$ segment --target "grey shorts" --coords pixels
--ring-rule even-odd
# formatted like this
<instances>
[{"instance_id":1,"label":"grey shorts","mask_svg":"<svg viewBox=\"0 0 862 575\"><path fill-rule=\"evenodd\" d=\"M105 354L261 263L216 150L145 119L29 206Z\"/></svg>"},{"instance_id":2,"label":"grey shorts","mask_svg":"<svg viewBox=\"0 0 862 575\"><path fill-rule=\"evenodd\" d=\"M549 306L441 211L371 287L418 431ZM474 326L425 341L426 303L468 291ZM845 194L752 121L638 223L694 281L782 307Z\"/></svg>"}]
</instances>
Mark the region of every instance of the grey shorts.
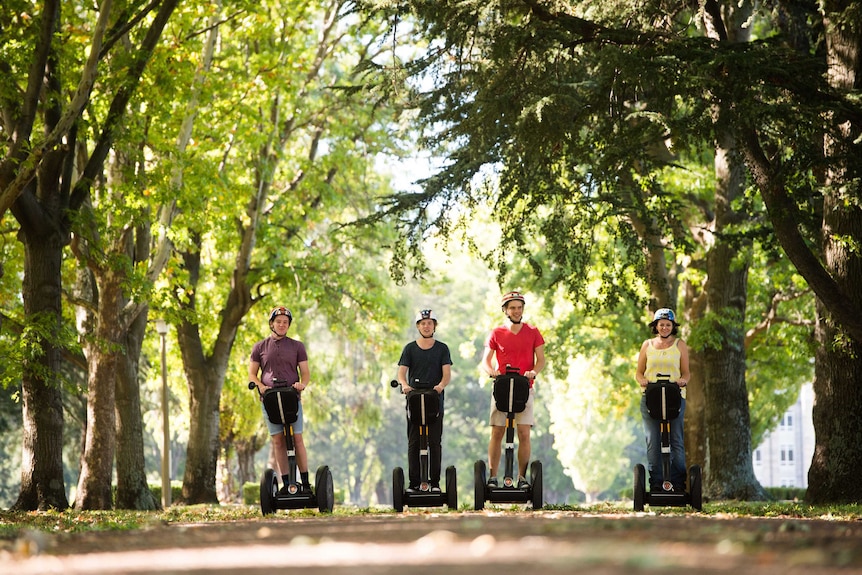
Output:
<instances>
[{"instance_id":1,"label":"grey shorts","mask_svg":"<svg viewBox=\"0 0 862 575\"><path fill-rule=\"evenodd\" d=\"M262 414L270 435L281 435L284 430L284 426L281 424L275 424L271 422L265 409L262 400L260 403L260 407ZM297 419L293 424L293 430L294 434L299 434L303 433L303 411L302 402L299 400L298 405Z\"/></svg>"},{"instance_id":2,"label":"grey shorts","mask_svg":"<svg viewBox=\"0 0 862 575\"><path fill-rule=\"evenodd\" d=\"M534 415L533 411L534 399L534 388L530 388L529 396L525 408L522 412L515 414L515 425L534 425ZM499 411L492 395L490 414L490 426L496 426L505 427L506 423L507 413Z\"/></svg>"}]
</instances>

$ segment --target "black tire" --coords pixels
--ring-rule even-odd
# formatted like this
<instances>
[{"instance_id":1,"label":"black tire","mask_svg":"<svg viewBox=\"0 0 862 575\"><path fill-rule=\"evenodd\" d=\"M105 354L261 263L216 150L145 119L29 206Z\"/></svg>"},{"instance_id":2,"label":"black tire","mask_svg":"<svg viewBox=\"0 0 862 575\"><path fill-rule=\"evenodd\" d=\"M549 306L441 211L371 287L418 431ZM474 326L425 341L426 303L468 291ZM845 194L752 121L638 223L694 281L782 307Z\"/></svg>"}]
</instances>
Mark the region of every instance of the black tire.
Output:
<instances>
[{"instance_id":1,"label":"black tire","mask_svg":"<svg viewBox=\"0 0 862 575\"><path fill-rule=\"evenodd\" d=\"M634 491L633 495L634 505L634 511L640 512L644 511L646 498L646 474L645 467L641 464L636 464L634 468Z\"/></svg>"},{"instance_id":2,"label":"black tire","mask_svg":"<svg viewBox=\"0 0 862 575\"><path fill-rule=\"evenodd\" d=\"M332 513L334 506L334 487L331 472L328 466L325 465L318 468L315 475L315 493L317 498L318 510L323 513Z\"/></svg>"},{"instance_id":3,"label":"black tire","mask_svg":"<svg viewBox=\"0 0 862 575\"><path fill-rule=\"evenodd\" d=\"M479 460L474 463L474 509L478 511L484 509L484 505L486 498L486 466L484 461Z\"/></svg>"},{"instance_id":4,"label":"black tire","mask_svg":"<svg viewBox=\"0 0 862 575\"><path fill-rule=\"evenodd\" d=\"M458 507L457 494L457 483L456 470L454 466L450 466L446 468L445 476L446 500L446 504L449 510L457 511Z\"/></svg>"},{"instance_id":5,"label":"black tire","mask_svg":"<svg viewBox=\"0 0 862 575\"><path fill-rule=\"evenodd\" d=\"M693 508L698 511L702 511L702 471L700 465L693 465L689 470L690 499L690 503Z\"/></svg>"},{"instance_id":6,"label":"black tire","mask_svg":"<svg viewBox=\"0 0 862 575\"><path fill-rule=\"evenodd\" d=\"M530 473L531 497L533 511L542 509L543 505L543 469L540 461L533 461L530 465Z\"/></svg>"},{"instance_id":7,"label":"black tire","mask_svg":"<svg viewBox=\"0 0 862 575\"><path fill-rule=\"evenodd\" d=\"M404 476L403 469L397 466L393 471L393 507L396 512L402 512L404 508Z\"/></svg>"},{"instance_id":8,"label":"black tire","mask_svg":"<svg viewBox=\"0 0 862 575\"><path fill-rule=\"evenodd\" d=\"M275 501L278 490L277 475L273 469L269 468L265 470L261 479L260 488L260 504L262 515L266 516L275 512L276 508Z\"/></svg>"}]
</instances>

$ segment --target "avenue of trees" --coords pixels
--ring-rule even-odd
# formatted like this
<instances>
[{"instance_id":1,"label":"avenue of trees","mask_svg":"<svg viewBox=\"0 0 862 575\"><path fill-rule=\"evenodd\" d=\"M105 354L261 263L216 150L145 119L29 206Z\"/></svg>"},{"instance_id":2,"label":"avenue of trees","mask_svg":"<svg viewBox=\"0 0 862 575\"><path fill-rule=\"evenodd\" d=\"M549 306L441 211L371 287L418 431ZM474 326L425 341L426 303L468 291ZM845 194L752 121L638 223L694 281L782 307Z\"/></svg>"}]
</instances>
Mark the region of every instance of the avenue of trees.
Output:
<instances>
[{"instance_id":1,"label":"avenue of trees","mask_svg":"<svg viewBox=\"0 0 862 575\"><path fill-rule=\"evenodd\" d=\"M416 306L442 309L441 337L454 351L456 384L448 394L444 460L457 457L463 491L486 444L487 385L476 370L485 333L499 320L498 291L515 286L529 293L528 316L544 330L551 364L533 450L546 461L547 493L563 502L573 486L591 497L625 490L631 462L642 458L633 361L652 309L676 307L694 356L686 428L689 463L704 464L707 496L756 500L766 496L752 473L751 449L794 399L800 383L814 378L816 449L808 483L812 503L860 501L853 465L862 459L862 359L862 216L860 178L862 9L858 2L690 3L653 2L280 0L41 2L9 1L0 7L0 284L1 430L20 433L20 486L13 509L68 508L69 468L79 509L152 509L154 383L159 372L154 317L168 321L174 445L181 453L182 503L212 503L235 498L240 485L258 478L255 460L268 445L255 399L245 388L248 351L266 333L267 308L288 304L297 319L291 333L305 341L314 361L306 411L312 465L330 463L349 501L387 500L390 468L404 463L403 411L388 386ZM414 169L396 158L422 152L440 166L418 185L394 191L390 174Z\"/></svg>"},{"instance_id":2,"label":"avenue of trees","mask_svg":"<svg viewBox=\"0 0 862 575\"><path fill-rule=\"evenodd\" d=\"M416 79L410 96L426 126L423 140L451 161L427 182L422 193L402 194L388 207L387 214L413 214L402 233L409 241L424 237L430 227L445 234L451 223L444 209L476 203L493 188L498 219L506 233L495 254L520 253L532 266L539 286L558 287L587 313L614 310L622 303L648 298L650 309L682 303L683 316L692 326L696 385L704 395L692 397L686 418L690 459L705 463L706 491L712 497L760 498L763 494L752 473L748 373L752 366L746 322L752 311L769 324L783 315L785 304L809 288L816 297L816 312L804 316L814 323L816 449L810 472L808 497L812 502L859 501L860 488L852 462L862 458L858 412L862 406L862 289L862 232L860 79L862 75L862 8L858 2L636 2L498 1L435 2L421 0L374 3L397 29L407 26L401 14L416 16L414 35L430 40L428 53L406 65ZM765 307L749 305L750 269L757 259L771 271L768 281L785 280L785 255L807 284L769 283Z\"/></svg>"}]
</instances>

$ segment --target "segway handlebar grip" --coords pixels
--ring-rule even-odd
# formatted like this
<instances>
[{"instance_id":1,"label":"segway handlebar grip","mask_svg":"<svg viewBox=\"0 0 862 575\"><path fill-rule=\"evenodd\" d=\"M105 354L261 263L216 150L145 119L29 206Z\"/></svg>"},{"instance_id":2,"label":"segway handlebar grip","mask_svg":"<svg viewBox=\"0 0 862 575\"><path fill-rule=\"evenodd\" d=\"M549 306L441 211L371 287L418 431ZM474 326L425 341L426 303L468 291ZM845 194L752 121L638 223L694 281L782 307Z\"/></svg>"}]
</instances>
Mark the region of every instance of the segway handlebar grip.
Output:
<instances>
[{"instance_id":1,"label":"segway handlebar grip","mask_svg":"<svg viewBox=\"0 0 862 575\"><path fill-rule=\"evenodd\" d=\"M248 381L248 389L251 390L255 389L257 387L255 383L255 382L250 381L249 383Z\"/></svg>"}]
</instances>

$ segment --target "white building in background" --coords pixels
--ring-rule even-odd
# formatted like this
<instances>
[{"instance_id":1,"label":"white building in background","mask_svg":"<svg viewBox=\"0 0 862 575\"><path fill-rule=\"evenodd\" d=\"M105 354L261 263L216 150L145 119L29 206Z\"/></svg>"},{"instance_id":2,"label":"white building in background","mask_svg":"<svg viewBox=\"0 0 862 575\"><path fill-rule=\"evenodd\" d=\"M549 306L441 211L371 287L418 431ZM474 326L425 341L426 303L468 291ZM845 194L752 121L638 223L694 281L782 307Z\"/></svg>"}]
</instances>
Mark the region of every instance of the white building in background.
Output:
<instances>
[{"instance_id":1,"label":"white building in background","mask_svg":"<svg viewBox=\"0 0 862 575\"><path fill-rule=\"evenodd\" d=\"M806 383L801 389L797 401L784 414L777 428L765 436L764 441L753 451L753 464L755 476L763 487L793 487L808 488L807 477L814 450L814 433L812 413L814 396L812 383Z\"/></svg>"}]
</instances>

